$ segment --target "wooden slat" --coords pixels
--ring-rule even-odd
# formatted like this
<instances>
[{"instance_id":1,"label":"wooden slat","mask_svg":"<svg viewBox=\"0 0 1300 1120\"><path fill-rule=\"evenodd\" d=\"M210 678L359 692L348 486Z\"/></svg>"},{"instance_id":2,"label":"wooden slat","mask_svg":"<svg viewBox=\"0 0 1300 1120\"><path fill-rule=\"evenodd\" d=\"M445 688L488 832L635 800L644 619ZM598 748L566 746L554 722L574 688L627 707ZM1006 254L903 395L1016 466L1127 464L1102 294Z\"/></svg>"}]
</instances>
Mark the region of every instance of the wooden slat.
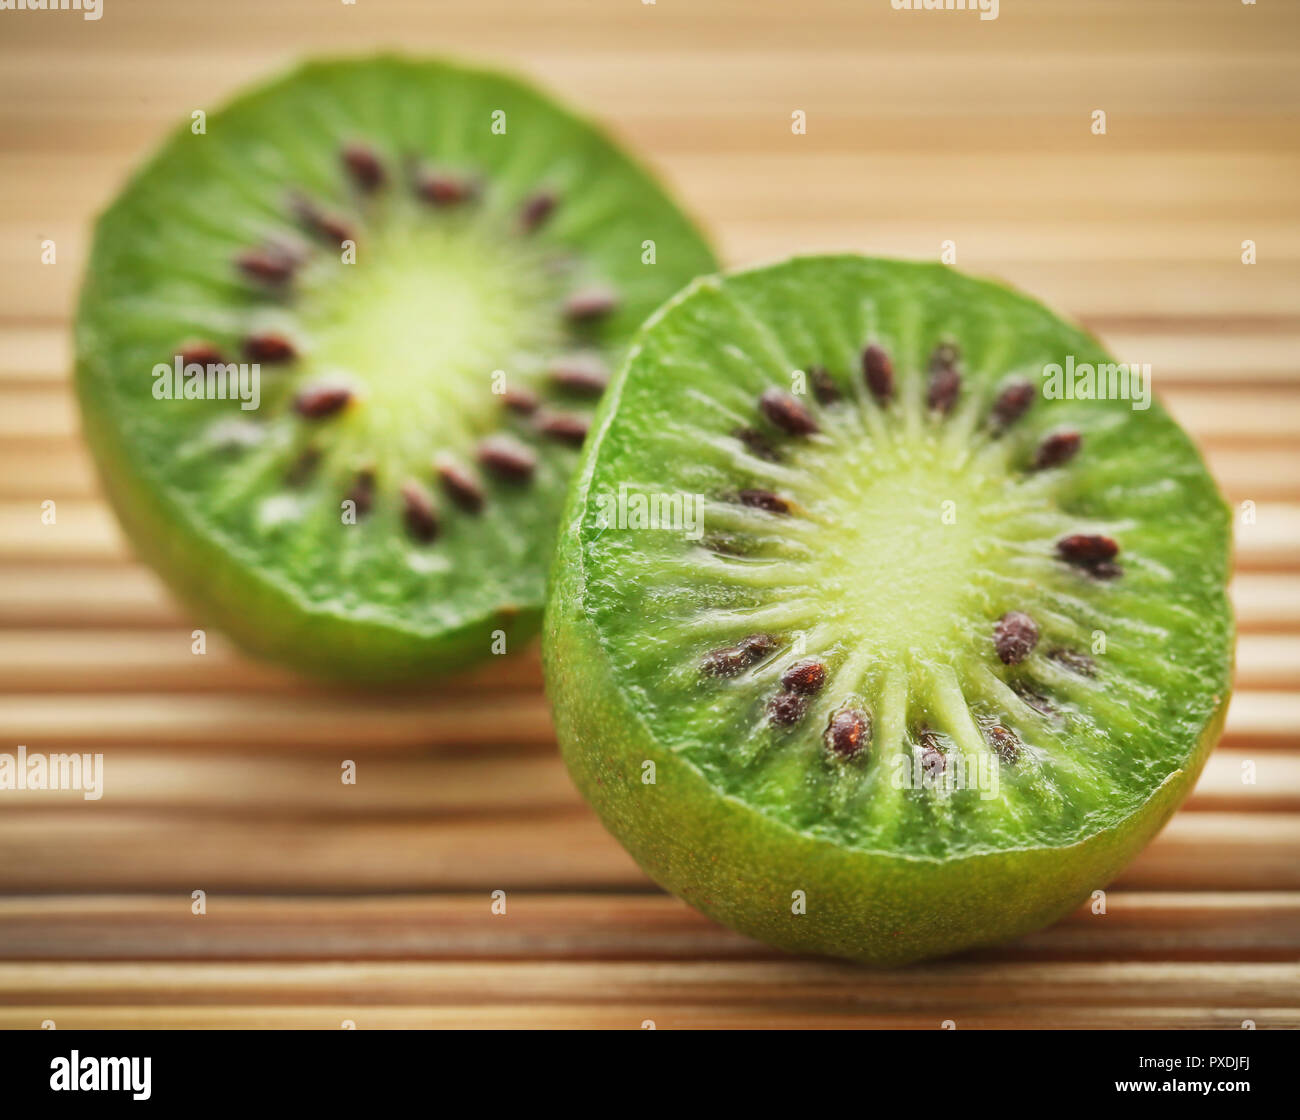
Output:
<instances>
[{"instance_id":1,"label":"wooden slat","mask_svg":"<svg viewBox=\"0 0 1300 1120\"><path fill-rule=\"evenodd\" d=\"M210 894L203 917L192 914L190 894L29 896L0 899L0 960L404 959L437 960L783 959L783 954L714 923L681 902L663 894L569 894L508 891L505 915L495 914L488 893L303 899ZM966 960L1271 960L1293 963L1300 954L1300 892L1160 893L1114 890L1107 892L1105 914L1095 913L1091 902L1051 927L1005 945L970 952Z\"/></svg>"},{"instance_id":2,"label":"wooden slat","mask_svg":"<svg viewBox=\"0 0 1300 1120\"><path fill-rule=\"evenodd\" d=\"M266 1030L404 1029L415 1030L454 1029L532 1030L637 1029L936 1030L949 1021L964 1030L1237 1030L1249 1023L1251 1029L1295 1029L1300 1026L1300 1006L1284 1006L1274 1001L1255 1007L1138 1007L1000 1011L985 1009L962 1014L959 1022L940 1012L846 1012L842 1014L787 1009L677 1005L654 999L633 1005L602 1003L484 1005L477 1000L464 1004L433 1007L383 1006L367 1002L306 1006L207 1006L195 1008L137 1005L107 1007L44 1003L28 1006L0 1007L0 1029L37 1029L50 1022L60 1030L116 1029L169 1030L197 1029Z\"/></svg>"},{"instance_id":3,"label":"wooden slat","mask_svg":"<svg viewBox=\"0 0 1300 1120\"><path fill-rule=\"evenodd\" d=\"M379 1005L389 1007L566 1007L574 1003L642 1006L642 1018L654 1018L656 1006L749 1011L758 1015L799 1015L814 1007L821 1016L881 1016L891 1014L930 1018L932 1024L984 1014L994 1005L1003 1013L1048 1013L1062 1009L1186 1009L1201 1015L1204 1008L1241 1008L1252 1019L1296 996L1300 966L1293 962L1112 962L1100 969L1088 962L943 963L896 971L869 971L832 961L638 961L552 962L295 962L219 964L150 962L0 964L0 1008L74 1004L80 1007L187 1008Z\"/></svg>"}]
</instances>

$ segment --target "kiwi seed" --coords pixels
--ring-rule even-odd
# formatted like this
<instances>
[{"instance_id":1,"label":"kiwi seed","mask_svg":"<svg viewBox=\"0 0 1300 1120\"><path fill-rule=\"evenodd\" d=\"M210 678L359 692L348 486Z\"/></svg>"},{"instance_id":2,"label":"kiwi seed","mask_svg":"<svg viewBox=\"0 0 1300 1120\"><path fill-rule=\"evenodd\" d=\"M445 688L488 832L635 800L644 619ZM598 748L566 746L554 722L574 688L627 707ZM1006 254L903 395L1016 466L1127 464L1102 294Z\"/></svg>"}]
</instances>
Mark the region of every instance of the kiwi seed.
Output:
<instances>
[{"instance_id":1,"label":"kiwi seed","mask_svg":"<svg viewBox=\"0 0 1300 1120\"><path fill-rule=\"evenodd\" d=\"M747 488L738 492L738 497L742 505L778 514L789 514L791 505L784 499L769 491L761 489Z\"/></svg>"},{"instance_id":2,"label":"kiwi seed","mask_svg":"<svg viewBox=\"0 0 1300 1120\"><path fill-rule=\"evenodd\" d=\"M537 456L532 450L509 436L498 435L485 438L480 444L478 450L479 460L485 468L498 477L510 481L521 482L531 478L537 466Z\"/></svg>"},{"instance_id":3,"label":"kiwi seed","mask_svg":"<svg viewBox=\"0 0 1300 1120\"><path fill-rule=\"evenodd\" d=\"M868 388L878 403L885 406L894 396L894 373L892 363L886 351L877 344L869 344L862 353L862 363L864 375Z\"/></svg>"},{"instance_id":4,"label":"kiwi seed","mask_svg":"<svg viewBox=\"0 0 1300 1120\"><path fill-rule=\"evenodd\" d=\"M564 313L571 322L582 324L593 322L609 315L619 306L619 300L617 295L610 287L593 285L575 291L565 300Z\"/></svg>"},{"instance_id":5,"label":"kiwi seed","mask_svg":"<svg viewBox=\"0 0 1300 1120\"><path fill-rule=\"evenodd\" d=\"M554 194L548 191L541 191L534 194L527 199L522 207L520 219L522 229L526 232L531 232L537 229L549 219L557 205L557 199Z\"/></svg>"},{"instance_id":6,"label":"kiwi seed","mask_svg":"<svg viewBox=\"0 0 1300 1120\"><path fill-rule=\"evenodd\" d=\"M1014 379L1005 385L996 398L991 413L991 422L995 429L1005 429L1023 416L1033 402L1034 386L1025 379Z\"/></svg>"},{"instance_id":7,"label":"kiwi seed","mask_svg":"<svg viewBox=\"0 0 1300 1120\"><path fill-rule=\"evenodd\" d=\"M445 490L455 504L467 512L476 513L481 511L485 502L485 494L477 479L464 467L444 454L436 463L436 469Z\"/></svg>"},{"instance_id":8,"label":"kiwi seed","mask_svg":"<svg viewBox=\"0 0 1300 1120\"><path fill-rule=\"evenodd\" d=\"M926 774L933 778L943 774L946 769L946 753L942 748L942 743L940 738L932 729L924 728L919 732L920 754L922 766Z\"/></svg>"},{"instance_id":9,"label":"kiwi seed","mask_svg":"<svg viewBox=\"0 0 1300 1120\"><path fill-rule=\"evenodd\" d=\"M1079 676L1092 678L1096 676L1096 662L1086 655L1070 650L1062 648L1057 648L1050 651L1047 656L1067 670Z\"/></svg>"},{"instance_id":10,"label":"kiwi seed","mask_svg":"<svg viewBox=\"0 0 1300 1120\"><path fill-rule=\"evenodd\" d=\"M596 397L600 396L608 384L610 374L607 366L596 356L572 355L553 362L548 371L551 382L558 388L581 395Z\"/></svg>"},{"instance_id":11,"label":"kiwi seed","mask_svg":"<svg viewBox=\"0 0 1300 1120\"><path fill-rule=\"evenodd\" d=\"M1118 553L1119 547L1116 541L1103 535L1083 534L1072 534L1057 541L1056 548L1059 556L1069 564L1082 568L1094 574L1113 571L1118 575L1118 567L1110 563Z\"/></svg>"},{"instance_id":12,"label":"kiwi seed","mask_svg":"<svg viewBox=\"0 0 1300 1120\"><path fill-rule=\"evenodd\" d=\"M788 393L776 388L769 388L762 393L759 400L760 409L769 421L789 435L806 435L815 433L820 429L805 406Z\"/></svg>"},{"instance_id":13,"label":"kiwi seed","mask_svg":"<svg viewBox=\"0 0 1300 1120\"><path fill-rule=\"evenodd\" d=\"M1019 759L1022 745L1020 739L1013 731L998 723L991 723L983 728L985 736L990 745L1004 762L1013 763Z\"/></svg>"},{"instance_id":14,"label":"kiwi seed","mask_svg":"<svg viewBox=\"0 0 1300 1120\"><path fill-rule=\"evenodd\" d=\"M703 671L713 676L724 677L734 676L745 669L751 667L776 648L776 640L767 634L752 634L736 644L715 649L704 656L701 663Z\"/></svg>"},{"instance_id":15,"label":"kiwi seed","mask_svg":"<svg viewBox=\"0 0 1300 1120\"><path fill-rule=\"evenodd\" d=\"M292 278L298 264L295 258L280 249L248 249L236 258L236 264L247 277L261 284L271 287L279 287L285 284Z\"/></svg>"},{"instance_id":16,"label":"kiwi seed","mask_svg":"<svg viewBox=\"0 0 1300 1120\"><path fill-rule=\"evenodd\" d=\"M371 148L359 143L351 143L344 147L342 154L343 162L356 184L365 192L373 192L383 185L386 179L385 171L377 155Z\"/></svg>"},{"instance_id":17,"label":"kiwi seed","mask_svg":"<svg viewBox=\"0 0 1300 1120\"><path fill-rule=\"evenodd\" d=\"M1039 445L1034 456L1033 467L1040 470L1052 468L1062 465L1075 457L1081 446L1081 437L1077 431L1067 430L1049 434Z\"/></svg>"},{"instance_id":18,"label":"kiwi seed","mask_svg":"<svg viewBox=\"0 0 1300 1120\"><path fill-rule=\"evenodd\" d=\"M1032 651L1039 639L1039 630L1033 619L1025 612L1013 610L1004 614L995 625L994 632L995 649L1001 661L1005 664L1011 665L1021 663Z\"/></svg>"},{"instance_id":19,"label":"kiwi seed","mask_svg":"<svg viewBox=\"0 0 1300 1120\"><path fill-rule=\"evenodd\" d=\"M781 684L784 689L806 695L815 694L824 686L826 678L826 669L822 663L814 659L804 659L789 667L781 677Z\"/></svg>"},{"instance_id":20,"label":"kiwi seed","mask_svg":"<svg viewBox=\"0 0 1300 1120\"><path fill-rule=\"evenodd\" d=\"M858 709L846 708L835 713L830 720L825 737L826 748L834 755L846 759L852 758L868 750L871 737L871 719L869 714Z\"/></svg>"},{"instance_id":21,"label":"kiwi seed","mask_svg":"<svg viewBox=\"0 0 1300 1120\"><path fill-rule=\"evenodd\" d=\"M763 433L751 427L742 427L733 430L732 434L744 444L751 454L758 458L772 462L778 462L781 458L780 454Z\"/></svg>"},{"instance_id":22,"label":"kiwi seed","mask_svg":"<svg viewBox=\"0 0 1300 1120\"><path fill-rule=\"evenodd\" d=\"M549 438L574 446L579 446L583 443L589 427L588 418L571 413L549 410L537 413L536 424L537 430Z\"/></svg>"},{"instance_id":23,"label":"kiwi seed","mask_svg":"<svg viewBox=\"0 0 1300 1120\"><path fill-rule=\"evenodd\" d=\"M281 335L273 333L252 335L245 339L243 346L244 353L250 362L269 364L280 364L289 362L295 359L297 355L296 349L290 341Z\"/></svg>"},{"instance_id":24,"label":"kiwi seed","mask_svg":"<svg viewBox=\"0 0 1300 1120\"><path fill-rule=\"evenodd\" d=\"M401 486L400 491L404 506L403 513L404 521L410 535L419 542L426 543L431 542L437 535L439 527L433 502L422 486L413 480L409 480Z\"/></svg>"},{"instance_id":25,"label":"kiwi seed","mask_svg":"<svg viewBox=\"0 0 1300 1120\"><path fill-rule=\"evenodd\" d=\"M807 372L809 381L813 389L814 396L818 403L825 406L837 403L841 398L841 393L836 383L828 371L824 366L814 365Z\"/></svg>"},{"instance_id":26,"label":"kiwi seed","mask_svg":"<svg viewBox=\"0 0 1300 1120\"><path fill-rule=\"evenodd\" d=\"M375 488L375 471L371 468L363 468L357 472L347 496L354 504L358 516L368 514L373 507Z\"/></svg>"},{"instance_id":27,"label":"kiwi seed","mask_svg":"<svg viewBox=\"0 0 1300 1120\"><path fill-rule=\"evenodd\" d=\"M309 419L319 419L334 415L343 409L350 401L353 395L350 389L343 386L319 385L303 387L294 398L293 407L298 414Z\"/></svg>"},{"instance_id":28,"label":"kiwi seed","mask_svg":"<svg viewBox=\"0 0 1300 1120\"><path fill-rule=\"evenodd\" d=\"M783 728L790 727L802 720L808 709L809 701L807 696L794 692L780 692L769 701L766 709L769 722L774 726Z\"/></svg>"},{"instance_id":29,"label":"kiwi seed","mask_svg":"<svg viewBox=\"0 0 1300 1120\"><path fill-rule=\"evenodd\" d=\"M961 376L955 367L945 365L936 369L931 373L927 391L927 402L930 409L938 414L946 414L951 411L959 395L961 386Z\"/></svg>"}]
</instances>

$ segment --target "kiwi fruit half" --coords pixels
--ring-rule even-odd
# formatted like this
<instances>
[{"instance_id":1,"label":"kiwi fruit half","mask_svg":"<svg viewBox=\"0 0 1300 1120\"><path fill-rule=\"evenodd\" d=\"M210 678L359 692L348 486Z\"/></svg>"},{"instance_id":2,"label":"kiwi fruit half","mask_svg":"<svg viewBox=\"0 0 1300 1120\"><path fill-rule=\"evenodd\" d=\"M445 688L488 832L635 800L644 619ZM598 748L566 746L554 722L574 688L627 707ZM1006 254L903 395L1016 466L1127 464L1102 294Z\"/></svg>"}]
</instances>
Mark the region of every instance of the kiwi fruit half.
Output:
<instances>
[{"instance_id":1,"label":"kiwi fruit half","mask_svg":"<svg viewBox=\"0 0 1300 1120\"><path fill-rule=\"evenodd\" d=\"M1160 406L1087 391L1084 371L1113 361L1094 339L1018 293L938 266L837 255L803 258L693 283L647 321L601 407L574 481L553 572L542 646L563 755L582 793L651 877L716 919L775 946L890 965L1014 936L1051 923L1109 881L1167 820L1193 783L1221 730L1229 693L1234 629L1225 592L1230 560L1230 515L1192 443ZM1076 372L1072 395L1050 372L1056 364Z\"/></svg>"},{"instance_id":2,"label":"kiwi fruit half","mask_svg":"<svg viewBox=\"0 0 1300 1120\"><path fill-rule=\"evenodd\" d=\"M717 267L703 238L653 180L600 131L513 78L439 61L381 58L313 62L184 126L132 180L98 222L76 323L77 383L85 430L116 511L136 547L208 621L255 651L301 668L351 680L394 679L455 669L536 629L565 487L597 398L640 321L692 277Z\"/></svg>"}]
</instances>

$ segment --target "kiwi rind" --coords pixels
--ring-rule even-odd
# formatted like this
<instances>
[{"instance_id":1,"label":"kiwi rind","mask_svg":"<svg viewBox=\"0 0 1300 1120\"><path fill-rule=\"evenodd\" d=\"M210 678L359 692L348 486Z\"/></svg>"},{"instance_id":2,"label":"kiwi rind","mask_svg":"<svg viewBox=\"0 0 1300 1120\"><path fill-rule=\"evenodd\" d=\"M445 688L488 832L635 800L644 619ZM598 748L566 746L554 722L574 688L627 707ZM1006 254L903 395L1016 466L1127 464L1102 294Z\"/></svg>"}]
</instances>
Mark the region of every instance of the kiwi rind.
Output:
<instances>
[{"instance_id":1,"label":"kiwi rind","mask_svg":"<svg viewBox=\"0 0 1300 1120\"><path fill-rule=\"evenodd\" d=\"M337 594L270 561L257 542L240 538L165 477L176 465L137 447L123 385L113 369L126 351L142 355L137 327L118 329L123 269L139 269L153 238L166 245L168 222L189 220L188 204L171 216L166 205L168 174L179 184L201 176L204 159L214 158L201 146L227 130L256 129L264 118L269 152L282 142L285 161L303 158L287 104L310 113L335 90L354 101L356 120L373 122L385 145L414 140L409 156L439 162L442 152L418 148L425 136L450 137L452 171L477 142L467 138L470 128L486 130L489 121L455 122L461 103L489 89L492 103L508 108L512 126L555 121L555 160L573 167L605 168L605 181L635 191L646 237L659 237L659 262L628 277L633 290L621 306L591 333L613 358L648 309L691 276L717 266L703 237L652 177L602 130L515 77L447 60L382 55L357 59L317 59L242 93L207 118L208 137L195 137L185 123L134 176L99 220L78 312L76 381L85 432L112 505L138 554L157 569L203 624L225 630L250 652L323 676L357 683L413 680L457 670L490 653L498 630L511 650L537 630L565 473L577 454L572 448L550 449L537 504L544 509L529 517L520 497L507 492L521 541L499 565L468 564L460 586L432 581L425 592L409 577L405 590L384 600L365 579L339 580ZM305 189L332 204L338 153L330 150L302 163ZM588 233L581 244L600 268L618 256L638 258L641 237L626 245L628 228L620 225L617 246ZM255 199L251 211L238 216L241 232L282 220L269 211L282 200ZM524 164L536 173L537 188L549 188L547 153L532 136ZM435 122L422 118L432 90L446 92L446 109ZM180 329L159 327L157 340L178 347ZM602 230L600 215L586 210L581 220ZM186 275L175 283L187 292L200 282ZM148 308L132 306L128 315L147 318ZM590 204L597 209L610 203L602 192ZM224 214L204 214L216 225ZM161 267L183 255L172 251ZM168 361L170 350L149 360ZM408 173L390 164L392 175Z\"/></svg>"},{"instance_id":2,"label":"kiwi rind","mask_svg":"<svg viewBox=\"0 0 1300 1120\"><path fill-rule=\"evenodd\" d=\"M644 698L620 671L592 605L589 582L603 577L589 569L586 538L592 489L606 439L622 444L632 437L614 423L648 333L692 295L761 269L698 279L645 324L600 408L581 466L574 476L557 553L543 634L544 666L561 748L575 783L609 829L656 882L723 923L783 949L846 957L873 964L894 965L1004 940L1048 925L1106 885L1163 826L1192 787L1223 728L1231 681L1231 617L1223 590L1207 608L1207 642L1225 652L1193 704L1180 755L1140 799L1068 838L1045 843L1035 835L933 856L882 846L862 848L819 830L793 826L719 786L652 722ZM917 287L951 295L945 267L844 256L795 259L777 264L815 284L815 269L846 266L907 272ZM1184 449L1201 474L1189 484L1204 490L1215 526L1222 526L1221 548L1204 558L1205 569L1223 588L1230 562L1227 511L1189 441ZM1044 313L1045 309L1001 285L962 277L964 298L1014 301ZM1079 354L1105 354L1096 341L1077 330L1071 342ZM805 892L807 913L792 913L793 891ZM643 783L644 763L656 764L655 784ZM1155 402L1153 423L1174 427Z\"/></svg>"}]
</instances>

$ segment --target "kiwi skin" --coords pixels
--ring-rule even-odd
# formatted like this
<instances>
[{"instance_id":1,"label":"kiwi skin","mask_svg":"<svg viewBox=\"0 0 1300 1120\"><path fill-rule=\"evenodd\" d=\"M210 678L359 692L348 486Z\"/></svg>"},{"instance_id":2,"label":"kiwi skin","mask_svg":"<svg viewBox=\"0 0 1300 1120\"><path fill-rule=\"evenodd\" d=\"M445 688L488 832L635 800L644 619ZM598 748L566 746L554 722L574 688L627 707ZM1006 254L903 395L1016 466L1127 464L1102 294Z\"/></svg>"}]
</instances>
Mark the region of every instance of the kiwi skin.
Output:
<instances>
[{"instance_id":1,"label":"kiwi skin","mask_svg":"<svg viewBox=\"0 0 1300 1120\"><path fill-rule=\"evenodd\" d=\"M1111 882L1162 829L1192 789L1223 730L1230 698L1231 665L1214 708L1182 767L1170 773L1141 806L1114 825L1068 847L1032 846L944 860L846 848L795 830L714 789L698 770L672 751L663 748L613 676L600 634L585 611L586 579L580 532L598 449L638 347L636 343L602 401L580 465L573 478L552 571L543 632L543 666L559 743L569 772L585 800L651 879L716 921L763 942L790 952L846 958L870 965L892 967L1005 941L1051 925ZM688 286L646 321L642 334L675 304L715 278L704 277ZM805 892L806 914L792 912L793 891ZM655 765L655 785L643 784L642 767L647 760Z\"/></svg>"}]
</instances>

